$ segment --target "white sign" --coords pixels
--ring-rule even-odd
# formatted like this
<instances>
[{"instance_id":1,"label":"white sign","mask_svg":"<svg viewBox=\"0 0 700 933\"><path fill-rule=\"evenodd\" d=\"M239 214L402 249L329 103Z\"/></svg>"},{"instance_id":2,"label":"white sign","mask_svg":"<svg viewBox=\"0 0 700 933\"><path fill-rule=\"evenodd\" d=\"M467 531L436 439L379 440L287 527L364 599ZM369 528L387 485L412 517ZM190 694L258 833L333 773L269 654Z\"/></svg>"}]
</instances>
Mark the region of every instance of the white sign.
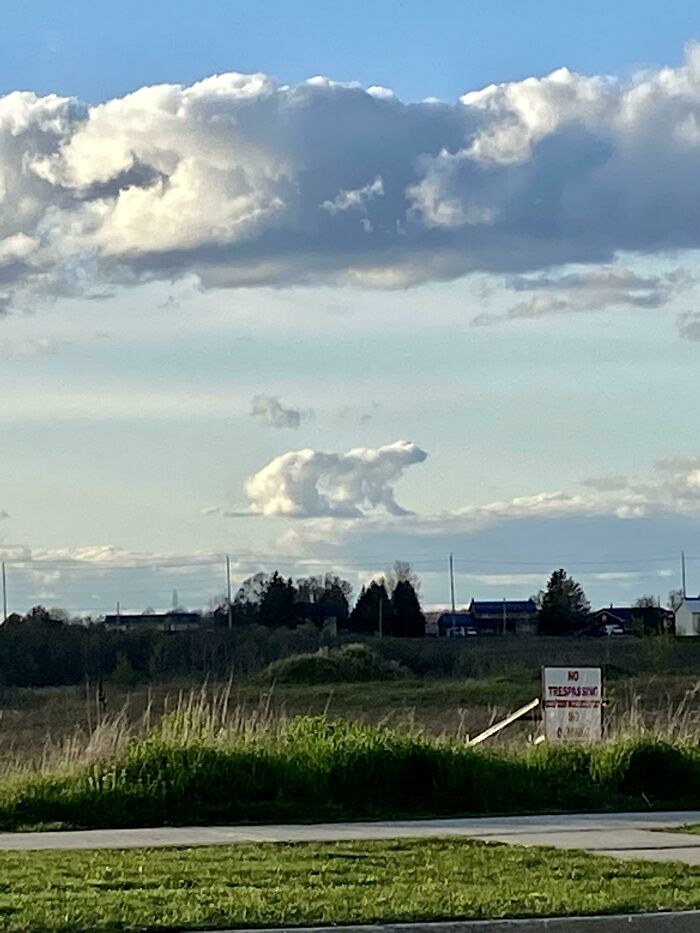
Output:
<instances>
[{"instance_id":1,"label":"white sign","mask_svg":"<svg viewBox=\"0 0 700 933\"><path fill-rule=\"evenodd\" d=\"M602 737L602 673L600 668L580 667L544 667L543 672L543 687L542 706L544 713L545 738L551 741L569 741L586 742L599 741Z\"/></svg>"}]
</instances>

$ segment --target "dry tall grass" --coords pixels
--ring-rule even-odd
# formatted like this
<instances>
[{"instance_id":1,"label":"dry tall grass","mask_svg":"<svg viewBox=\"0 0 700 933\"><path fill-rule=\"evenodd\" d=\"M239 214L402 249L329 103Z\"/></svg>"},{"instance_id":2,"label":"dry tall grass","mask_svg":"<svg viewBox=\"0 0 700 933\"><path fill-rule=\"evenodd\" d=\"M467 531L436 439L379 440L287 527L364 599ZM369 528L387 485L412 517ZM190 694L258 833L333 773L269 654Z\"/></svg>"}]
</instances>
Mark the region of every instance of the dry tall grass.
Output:
<instances>
[{"instance_id":1,"label":"dry tall grass","mask_svg":"<svg viewBox=\"0 0 700 933\"><path fill-rule=\"evenodd\" d=\"M48 774L72 772L93 764L115 760L124 754L130 746L149 737L156 738L173 747L185 747L199 744L212 748L229 749L241 739L274 738L290 717L283 704L277 702L274 687L260 694L255 703L241 703L231 682L223 685L203 685L197 688L179 689L160 697L156 705L150 694L143 709L136 714L128 698L117 712L108 714L100 711L99 704L90 701L92 712L70 732L57 738L47 734L31 755L8 752L0 760L0 777L16 774ZM678 698L670 694L654 707L638 692L623 693L605 712L605 742L614 743L651 739L694 745L700 744L700 684L698 680ZM468 741L475 711L459 707L450 718L454 725L450 728L427 731L413 708L388 709L374 720L381 726L387 726L397 733L416 737L433 735L447 743ZM513 724L488 741L487 746L513 750L524 749L542 732L537 712L532 718ZM479 715L480 729L501 719L505 708L489 706ZM6 739L5 747L11 749L11 736L0 718L0 739ZM328 718L345 718L333 715L332 696L330 692L324 715Z\"/></svg>"}]
</instances>

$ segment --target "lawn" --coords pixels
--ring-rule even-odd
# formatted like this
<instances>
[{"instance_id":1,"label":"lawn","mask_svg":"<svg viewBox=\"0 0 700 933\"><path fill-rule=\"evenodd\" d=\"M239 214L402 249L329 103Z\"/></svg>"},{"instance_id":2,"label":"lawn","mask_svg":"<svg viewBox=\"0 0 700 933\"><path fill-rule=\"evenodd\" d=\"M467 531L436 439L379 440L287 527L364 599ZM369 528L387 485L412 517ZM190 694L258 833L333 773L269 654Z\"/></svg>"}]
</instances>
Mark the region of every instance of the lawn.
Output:
<instances>
[{"instance_id":1,"label":"lawn","mask_svg":"<svg viewBox=\"0 0 700 933\"><path fill-rule=\"evenodd\" d=\"M5 933L28 931L47 933L165 930L448 919L473 919L637 912L700 907L700 869L681 865L616 861L576 852L516 847L462 840L404 841L324 844L262 845L152 850L0 853L0 925Z\"/></svg>"}]
</instances>

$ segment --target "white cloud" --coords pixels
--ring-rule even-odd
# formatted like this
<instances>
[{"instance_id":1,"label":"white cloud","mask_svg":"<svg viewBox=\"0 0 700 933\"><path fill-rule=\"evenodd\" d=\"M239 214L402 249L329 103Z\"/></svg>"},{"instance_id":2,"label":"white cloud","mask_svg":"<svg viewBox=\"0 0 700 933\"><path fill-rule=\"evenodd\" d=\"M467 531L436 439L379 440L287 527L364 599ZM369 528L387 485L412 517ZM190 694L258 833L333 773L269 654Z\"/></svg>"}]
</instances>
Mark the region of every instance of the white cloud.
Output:
<instances>
[{"instance_id":1,"label":"white cloud","mask_svg":"<svg viewBox=\"0 0 700 933\"><path fill-rule=\"evenodd\" d=\"M302 419L310 417L312 413L296 408L285 407L276 396L256 395L251 401L251 416L258 418L270 427L299 429Z\"/></svg>"},{"instance_id":2,"label":"white cloud","mask_svg":"<svg viewBox=\"0 0 700 933\"><path fill-rule=\"evenodd\" d=\"M382 178L378 175L372 183L357 189L351 190L341 189L334 199L325 201L321 206L331 214L335 214L352 209L365 209L367 202L384 194L384 188Z\"/></svg>"},{"instance_id":3,"label":"white cloud","mask_svg":"<svg viewBox=\"0 0 700 933\"><path fill-rule=\"evenodd\" d=\"M284 86L263 75L222 74L192 84L147 87L91 108L64 97L17 92L0 97L0 307L36 304L39 297L88 292L115 284L194 276L206 287L333 281L397 288L477 271L534 272L574 263L610 263L619 251L644 255L700 247L700 46L690 46L683 66L643 72L626 82L564 70L466 93L456 104L428 102L406 104L385 90L318 79ZM536 295L522 313L555 311L557 299L580 307L576 283L567 283L564 300ZM619 302L645 306L645 298L617 283Z\"/></svg>"},{"instance_id":4,"label":"white cloud","mask_svg":"<svg viewBox=\"0 0 700 933\"><path fill-rule=\"evenodd\" d=\"M393 487L407 467L424 461L428 455L416 445L405 440L377 448L355 448L344 454L322 452L309 449L289 452L277 457L247 480L245 488L253 512L265 515L304 518L327 516L355 519L380 509L395 517L411 514L399 506L394 497Z\"/></svg>"}]
</instances>

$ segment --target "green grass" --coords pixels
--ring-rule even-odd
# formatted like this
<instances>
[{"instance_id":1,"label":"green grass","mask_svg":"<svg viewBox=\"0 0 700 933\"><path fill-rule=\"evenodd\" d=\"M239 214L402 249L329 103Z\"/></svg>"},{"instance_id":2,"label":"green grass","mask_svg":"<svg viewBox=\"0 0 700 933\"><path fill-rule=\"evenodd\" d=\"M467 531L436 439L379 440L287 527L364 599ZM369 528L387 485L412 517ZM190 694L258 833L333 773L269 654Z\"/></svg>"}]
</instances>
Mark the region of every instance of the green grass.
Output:
<instances>
[{"instance_id":1,"label":"green grass","mask_svg":"<svg viewBox=\"0 0 700 933\"><path fill-rule=\"evenodd\" d=\"M494 676L481 679L467 678L453 680L412 678L379 680L361 683L310 683L298 684L275 681L270 687L272 708L285 711L290 716L327 714L335 717L371 723L388 722L399 724L411 722L432 735L476 734L484 729L496 718L504 716L538 696L541 686L539 677ZM235 698L252 709L261 700L261 680L252 684L236 685ZM532 729L531 724L526 723L516 729Z\"/></svg>"},{"instance_id":2,"label":"green grass","mask_svg":"<svg viewBox=\"0 0 700 933\"><path fill-rule=\"evenodd\" d=\"M361 923L459 918L475 919L635 912L700 908L700 869L673 864L616 861L574 852L504 846L470 841L414 841L241 846L172 850L0 853L0 925L5 933L93 933L318 924Z\"/></svg>"},{"instance_id":3,"label":"green grass","mask_svg":"<svg viewBox=\"0 0 700 933\"><path fill-rule=\"evenodd\" d=\"M588 810L687 809L700 807L700 748L695 744L644 739L586 747L544 746L519 750L471 748L462 743L314 716L275 723L239 722L230 727L203 720L197 709L167 718L147 739L133 740L121 750L93 763L83 762L55 772L9 774L0 781L0 828L9 830L50 824L76 828L205 823L268 822Z\"/></svg>"},{"instance_id":4,"label":"green grass","mask_svg":"<svg viewBox=\"0 0 700 933\"><path fill-rule=\"evenodd\" d=\"M326 713L334 717L373 723L391 723L400 728L408 723L431 735L474 736L496 720L537 696L541 687L538 666L531 671L473 678L414 678L356 683L308 684L272 684L259 678L234 682L230 690L231 702L255 714L262 706L277 715L316 715ZM47 739L50 735L49 759L64 744L75 741L77 731L86 744L98 713L93 683L89 697L85 697L85 686L18 690L0 688L0 738L3 750L0 772L14 763L46 761ZM616 734L646 731L665 736L697 733L697 676L677 673L636 676L617 676L605 681L608 700L606 719ZM189 679L126 689L107 683L105 690L108 719L120 714L131 731L139 731L146 708L153 723L177 701L178 695L205 690L210 697L227 688L225 684L208 683L205 688ZM516 723L488 744L523 743L536 727L530 720Z\"/></svg>"}]
</instances>

